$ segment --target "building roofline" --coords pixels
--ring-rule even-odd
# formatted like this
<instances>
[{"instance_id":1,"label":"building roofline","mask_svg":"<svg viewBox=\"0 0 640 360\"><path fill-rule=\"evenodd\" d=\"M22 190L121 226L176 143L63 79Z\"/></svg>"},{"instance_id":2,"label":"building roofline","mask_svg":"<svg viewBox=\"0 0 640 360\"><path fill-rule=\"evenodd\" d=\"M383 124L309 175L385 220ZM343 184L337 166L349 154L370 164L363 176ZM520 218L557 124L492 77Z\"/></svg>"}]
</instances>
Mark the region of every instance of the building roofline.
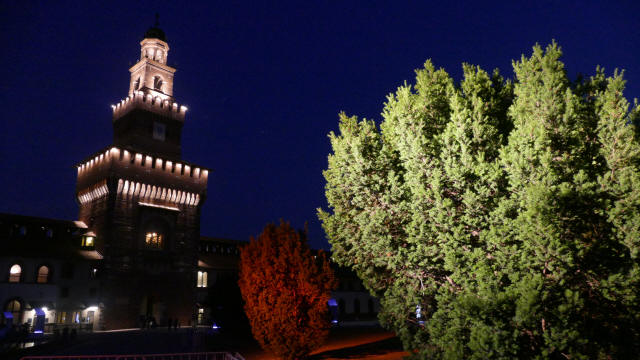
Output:
<instances>
[{"instance_id":1,"label":"building roofline","mask_svg":"<svg viewBox=\"0 0 640 360\"><path fill-rule=\"evenodd\" d=\"M133 154L140 154L145 156L149 156L157 158L160 157L151 154L140 151L130 147L124 146L109 145L104 147L99 150L94 152L90 155L85 157L79 162L74 165L75 169L79 167L98 156L113 148L116 148L121 150L125 150ZM176 162L193 167L199 168L202 170L206 170L210 173L214 172L212 169L207 167L203 166L181 159L172 157L167 157L163 156L159 158L161 158L169 161Z\"/></svg>"},{"instance_id":2,"label":"building roofline","mask_svg":"<svg viewBox=\"0 0 640 360\"><path fill-rule=\"evenodd\" d=\"M76 220L69 220L50 218L40 217L25 215L10 213L4 213L0 212L0 219L16 219L20 222L41 223L53 224L60 225L64 225L81 229L85 229L88 227L83 223Z\"/></svg>"}]
</instances>

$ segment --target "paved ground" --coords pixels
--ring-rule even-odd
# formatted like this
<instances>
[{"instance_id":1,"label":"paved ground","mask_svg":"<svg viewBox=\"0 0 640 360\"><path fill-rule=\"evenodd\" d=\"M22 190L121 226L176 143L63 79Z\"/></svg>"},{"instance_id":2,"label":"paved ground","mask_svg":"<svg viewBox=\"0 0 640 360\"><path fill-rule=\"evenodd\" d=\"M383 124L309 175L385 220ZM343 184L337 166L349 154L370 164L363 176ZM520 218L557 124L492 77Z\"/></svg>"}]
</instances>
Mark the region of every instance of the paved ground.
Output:
<instances>
[{"instance_id":1,"label":"paved ground","mask_svg":"<svg viewBox=\"0 0 640 360\"><path fill-rule=\"evenodd\" d=\"M378 327L356 327L352 328L337 328L333 329L326 344L316 351L311 354L311 360L356 359L379 360L394 360L401 359L408 354L402 350L402 345L399 339L392 333L386 331ZM248 349L240 353L248 360L274 360L278 358L264 352L258 347L254 348Z\"/></svg>"},{"instance_id":2,"label":"paved ground","mask_svg":"<svg viewBox=\"0 0 640 360\"><path fill-rule=\"evenodd\" d=\"M175 353L199 351L225 351L238 352L248 360L270 360L276 358L264 352L254 340L248 336L235 336L223 334L206 335L204 328L195 333L190 329L180 329L176 331L168 331L162 328L151 330L137 330L96 333L81 335L72 342L47 344L18 353L10 353L0 354L0 358L17 359L25 355L75 355ZM378 327L333 328L328 343L312 354L311 359L315 360L344 359L393 360L400 359L407 354L402 351L401 343L394 335Z\"/></svg>"}]
</instances>

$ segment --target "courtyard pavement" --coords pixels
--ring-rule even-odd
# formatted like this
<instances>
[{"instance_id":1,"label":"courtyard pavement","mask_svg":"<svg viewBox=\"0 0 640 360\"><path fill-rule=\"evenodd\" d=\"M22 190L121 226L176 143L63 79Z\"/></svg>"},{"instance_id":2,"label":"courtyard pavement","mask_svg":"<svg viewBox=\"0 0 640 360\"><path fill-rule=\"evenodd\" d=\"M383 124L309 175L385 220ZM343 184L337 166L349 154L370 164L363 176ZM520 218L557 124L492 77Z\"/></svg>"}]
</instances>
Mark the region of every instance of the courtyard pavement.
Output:
<instances>
[{"instance_id":1,"label":"courtyard pavement","mask_svg":"<svg viewBox=\"0 0 640 360\"><path fill-rule=\"evenodd\" d=\"M175 331L168 331L165 327L148 330L133 329L124 331L112 331L81 334L74 341L51 343L18 352L0 354L0 358L15 360L27 355L88 355L111 354L144 354L177 353L203 351L221 351L238 352L247 360L275 360L276 358L262 350L257 342L249 336L241 336L226 334L207 334L205 328L200 328L195 332L190 328L182 328ZM408 354L402 350L401 344L394 334L377 327L361 327L333 328L327 343L311 355L311 359L316 360L344 359L391 360L401 359Z\"/></svg>"}]
</instances>

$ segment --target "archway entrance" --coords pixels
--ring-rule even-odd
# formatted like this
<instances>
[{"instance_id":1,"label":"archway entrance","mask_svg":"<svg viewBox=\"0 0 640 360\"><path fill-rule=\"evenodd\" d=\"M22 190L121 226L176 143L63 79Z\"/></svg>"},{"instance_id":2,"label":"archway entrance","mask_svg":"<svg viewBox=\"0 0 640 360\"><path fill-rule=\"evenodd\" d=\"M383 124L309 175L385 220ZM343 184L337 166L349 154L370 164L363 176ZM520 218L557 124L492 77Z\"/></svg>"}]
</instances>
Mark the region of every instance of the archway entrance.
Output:
<instances>
[{"instance_id":1,"label":"archway entrance","mask_svg":"<svg viewBox=\"0 0 640 360\"><path fill-rule=\"evenodd\" d=\"M143 297L141 303L139 314L139 321L142 327L153 327L165 323L166 319L166 306L164 302L158 301L157 297L151 294Z\"/></svg>"}]
</instances>

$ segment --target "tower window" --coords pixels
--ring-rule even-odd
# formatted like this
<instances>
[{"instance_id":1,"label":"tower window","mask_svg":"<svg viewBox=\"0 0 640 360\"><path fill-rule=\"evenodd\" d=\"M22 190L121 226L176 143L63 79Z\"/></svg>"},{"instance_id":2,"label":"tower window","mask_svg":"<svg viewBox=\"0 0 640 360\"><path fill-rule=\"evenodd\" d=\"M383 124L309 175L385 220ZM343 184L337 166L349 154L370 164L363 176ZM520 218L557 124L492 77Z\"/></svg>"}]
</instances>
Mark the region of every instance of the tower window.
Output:
<instances>
[{"instance_id":1,"label":"tower window","mask_svg":"<svg viewBox=\"0 0 640 360\"><path fill-rule=\"evenodd\" d=\"M138 77L134 84L134 90L138 90L140 86L140 77Z\"/></svg>"},{"instance_id":2,"label":"tower window","mask_svg":"<svg viewBox=\"0 0 640 360\"><path fill-rule=\"evenodd\" d=\"M153 138L157 140L164 141L166 136L166 125L162 123L158 122L154 122L153 127Z\"/></svg>"},{"instance_id":3,"label":"tower window","mask_svg":"<svg viewBox=\"0 0 640 360\"><path fill-rule=\"evenodd\" d=\"M19 283L21 279L21 272L22 274L21 266L17 264L15 264L11 266L9 274L9 282L15 283Z\"/></svg>"},{"instance_id":4,"label":"tower window","mask_svg":"<svg viewBox=\"0 0 640 360\"><path fill-rule=\"evenodd\" d=\"M202 325L204 321L204 308L199 308L198 310L197 323L200 325Z\"/></svg>"},{"instance_id":5,"label":"tower window","mask_svg":"<svg viewBox=\"0 0 640 360\"><path fill-rule=\"evenodd\" d=\"M83 236L82 239L82 247L93 247L94 245L94 239L96 239L92 236Z\"/></svg>"},{"instance_id":6,"label":"tower window","mask_svg":"<svg viewBox=\"0 0 640 360\"><path fill-rule=\"evenodd\" d=\"M158 249L162 249L163 247L163 235L155 232L150 232L146 234L145 239L145 244L147 248Z\"/></svg>"},{"instance_id":7,"label":"tower window","mask_svg":"<svg viewBox=\"0 0 640 360\"><path fill-rule=\"evenodd\" d=\"M48 283L49 281L49 276L50 272L49 267L43 265L38 268L37 283Z\"/></svg>"},{"instance_id":8,"label":"tower window","mask_svg":"<svg viewBox=\"0 0 640 360\"><path fill-rule=\"evenodd\" d=\"M197 277L197 287L207 287L208 285L208 276L207 272L199 271L198 270Z\"/></svg>"},{"instance_id":9,"label":"tower window","mask_svg":"<svg viewBox=\"0 0 640 360\"><path fill-rule=\"evenodd\" d=\"M154 89L162 91L162 87L163 83L162 78L161 80L160 76L155 76L154 79Z\"/></svg>"}]
</instances>

